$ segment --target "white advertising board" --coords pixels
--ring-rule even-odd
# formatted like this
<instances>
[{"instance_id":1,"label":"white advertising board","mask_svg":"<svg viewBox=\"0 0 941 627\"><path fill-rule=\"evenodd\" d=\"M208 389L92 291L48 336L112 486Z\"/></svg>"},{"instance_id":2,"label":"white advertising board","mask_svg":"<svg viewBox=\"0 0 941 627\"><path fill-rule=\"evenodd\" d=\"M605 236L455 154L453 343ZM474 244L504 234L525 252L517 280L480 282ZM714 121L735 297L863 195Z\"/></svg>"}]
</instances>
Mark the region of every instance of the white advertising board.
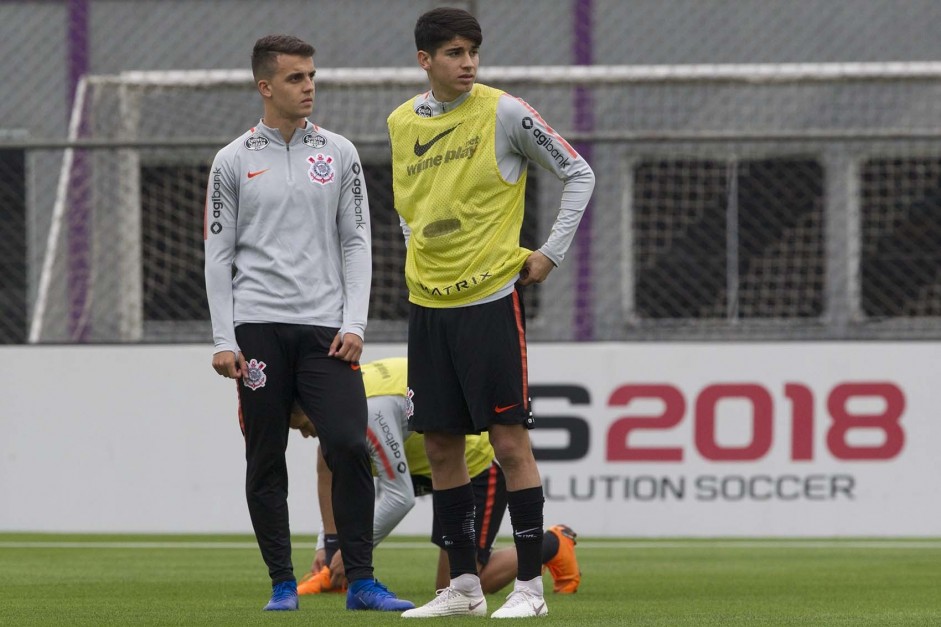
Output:
<instances>
[{"instance_id":1,"label":"white advertising board","mask_svg":"<svg viewBox=\"0 0 941 627\"><path fill-rule=\"evenodd\" d=\"M547 520L568 519L593 534L611 536L838 536L941 535L941 505L935 479L941 472L941 420L938 416L940 387L933 375L941 353L937 344L843 343L777 343L773 344L663 344L538 346L529 365L537 424L533 439L542 455L560 459L540 462L547 499Z\"/></svg>"},{"instance_id":2,"label":"white advertising board","mask_svg":"<svg viewBox=\"0 0 941 627\"><path fill-rule=\"evenodd\" d=\"M941 536L941 504L935 482L941 474L940 386L933 379L941 344L919 343L652 343L534 344L529 351L530 386L537 426L532 435L544 481L547 524L566 522L587 536L634 536ZM208 346L0 347L0 531L248 532L251 528L244 502L244 448L238 426L234 383L216 376L210 367ZM318 526L313 442L292 433L288 451L292 529L296 533L314 532ZM398 533L425 534L430 530L430 499L425 498L401 524ZM364 359L405 354L403 345L369 345Z\"/></svg>"}]
</instances>

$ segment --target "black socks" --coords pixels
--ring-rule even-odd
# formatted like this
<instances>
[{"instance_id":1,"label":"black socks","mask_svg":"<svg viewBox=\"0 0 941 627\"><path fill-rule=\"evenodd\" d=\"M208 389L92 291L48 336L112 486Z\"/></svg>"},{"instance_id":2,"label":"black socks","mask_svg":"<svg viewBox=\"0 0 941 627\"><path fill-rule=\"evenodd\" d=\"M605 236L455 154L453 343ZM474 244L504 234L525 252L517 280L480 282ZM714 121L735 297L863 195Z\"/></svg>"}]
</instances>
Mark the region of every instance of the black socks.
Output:
<instances>
[{"instance_id":1,"label":"black socks","mask_svg":"<svg viewBox=\"0 0 941 627\"><path fill-rule=\"evenodd\" d=\"M450 569L450 575L452 579L463 574L477 575L474 517L474 495L472 485L469 483L462 486L433 492L433 505L441 526L445 548L448 554Z\"/></svg>"},{"instance_id":2,"label":"black socks","mask_svg":"<svg viewBox=\"0 0 941 627\"><path fill-rule=\"evenodd\" d=\"M528 581L541 575L543 543L543 520L544 498L542 485L535 487L507 493L508 505L519 564L517 579L521 581Z\"/></svg>"}]
</instances>

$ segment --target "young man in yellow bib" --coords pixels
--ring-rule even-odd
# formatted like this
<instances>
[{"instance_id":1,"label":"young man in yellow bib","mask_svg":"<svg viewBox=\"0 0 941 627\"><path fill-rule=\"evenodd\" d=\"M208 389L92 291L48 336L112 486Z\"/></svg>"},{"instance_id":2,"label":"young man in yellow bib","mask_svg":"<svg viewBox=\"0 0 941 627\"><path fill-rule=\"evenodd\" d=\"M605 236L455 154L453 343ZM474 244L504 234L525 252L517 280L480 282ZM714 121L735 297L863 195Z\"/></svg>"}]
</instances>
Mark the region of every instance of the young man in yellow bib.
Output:
<instances>
[{"instance_id":1,"label":"young man in yellow bib","mask_svg":"<svg viewBox=\"0 0 941 627\"><path fill-rule=\"evenodd\" d=\"M406 619L454 615L486 615L486 603L476 568L473 489L464 457L465 434L486 431L506 479L508 504L518 562L517 580L504 605L492 614L494 618L533 617L547 614L540 574L544 497L527 430L534 426L528 393L525 318L519 289L545 280L566 254L594 188L594 174L583 158L526 103L506 93L475 82L482 39L480 25L472 15L460 9L437 8L420 16L414 29L418 63L427 73L431 89L402 104L388 118L392 157L394 199L407 244L405 271L409 293L408 370L411 430L423 433L432 473L433 500L450 566L450 584L426 605L402 613ZM552 172L563 182L560 210L547 241L535 252L520 246L527 167L532 162Z\"/></svg>"}]
</instances>

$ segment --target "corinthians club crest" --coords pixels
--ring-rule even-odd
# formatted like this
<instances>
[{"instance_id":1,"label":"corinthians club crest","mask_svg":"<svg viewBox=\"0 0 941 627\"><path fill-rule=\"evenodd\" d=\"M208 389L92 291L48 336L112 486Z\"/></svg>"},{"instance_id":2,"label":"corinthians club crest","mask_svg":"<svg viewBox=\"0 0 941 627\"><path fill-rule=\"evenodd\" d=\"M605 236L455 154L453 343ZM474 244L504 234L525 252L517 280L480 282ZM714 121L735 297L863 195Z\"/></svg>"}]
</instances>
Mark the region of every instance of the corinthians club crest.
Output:
<instances>
[{"instance_id":1,"label":"corinthians club crest","mask_svg":"<svg viewBox=\"0 0 941 627\"><path fill-rule=\"evenodd\" d=\"M414 390L410 388L407 388L407 393L405 399L405 414L406 418L411 418L414 414L414 403L413 399L414 395Z\"/></svg>"},{"instance_id":2,"label":"corinthians club crest","mask_svg":"<svg viewBox=\"0 0 941 627\"><path fill-rule=\"evenodd\" d=\"M247 371L243 376L243 382L244 386L254 390L265 386L267 378L265 373L263 372L266 366L265 362L260 362L253 358L247 364Z\"/></svg>"},{"instance_id":3,"label":"corinthians club crest","mask_svg":"<svg viewBox=\"0 0 941 627\"><path fill-rule=\"evenodd\" d=\"M311 164L308 173L311 181L324 185L334 182L335 176L335 171L332 165L333 158L320 153L315 156L308 156L307 161Z\"/></svg>"}]
</instances>

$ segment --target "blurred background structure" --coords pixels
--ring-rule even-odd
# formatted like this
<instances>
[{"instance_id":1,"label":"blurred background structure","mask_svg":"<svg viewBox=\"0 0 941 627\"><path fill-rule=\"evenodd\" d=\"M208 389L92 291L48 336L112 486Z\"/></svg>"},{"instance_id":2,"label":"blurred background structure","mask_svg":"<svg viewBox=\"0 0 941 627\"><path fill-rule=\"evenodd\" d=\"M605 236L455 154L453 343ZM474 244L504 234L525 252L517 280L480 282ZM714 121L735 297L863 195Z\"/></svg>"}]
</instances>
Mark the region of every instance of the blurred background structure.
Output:
<instances>
[{"instance_id":1,"label":"blurred background structure","mask_svg":"<svg viewBox=\"0 0 941 627\"><path fill-rule=\"evenodd\" d=\"M5 0L0 3L0 71L5 87L0 114L0 343L209 343L210 333L202 273L203 200L214 152L256 122L261 113L248 71L251 46L260 35L289 31L317 47L318 90L313 122L352 138L363 156L373 220L375 261L370 341L402 341L405 333L404 247L392 203L385 116L425 84L415 66L412 30L417 14L441 3L466 7L478 16L484 29L481 79L527 100L589 159L597 173L597 192L569 256L552 281L528 294L530 337L534 341L725 339L941 339L941 67L940 4L932 0L458 0L283 0L261 3L245 0ZM528 191L533 208L524 229L524 245L542 243L557 212L560 183L536 168Z\"/></svg>"}]
</instances>

